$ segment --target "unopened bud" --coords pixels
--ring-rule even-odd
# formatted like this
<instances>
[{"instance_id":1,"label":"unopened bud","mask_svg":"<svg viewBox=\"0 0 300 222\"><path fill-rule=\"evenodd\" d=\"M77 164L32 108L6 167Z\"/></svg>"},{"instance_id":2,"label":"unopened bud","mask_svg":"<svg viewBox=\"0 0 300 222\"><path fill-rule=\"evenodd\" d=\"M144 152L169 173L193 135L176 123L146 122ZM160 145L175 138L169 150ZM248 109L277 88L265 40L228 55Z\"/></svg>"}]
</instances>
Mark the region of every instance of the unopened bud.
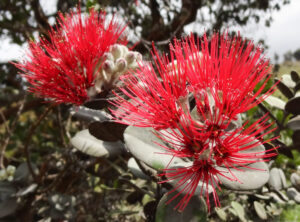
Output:
<instances>
[{"instance_id":1,"label":"unopened bud","mask_svg":"<svg viewBox=\"0 0 300 222\"><path fill-rule=\"evenodd\" d=\"M103 63L103 68L102 66L103 70L107 73L112 73L114 68L114 64L113 61L107 60Z\"/></svg>"},{"instance_id":2,"label":"unopened bud","mask_svg":"<svg viewBox=\"0 0 300 222\"><path fill-rule=\"evenodd\" d=\"M103 60L109 60L113 61L114 59L113 55L111 55L113 54L108 52L103 55Z\"/></svg>"},{"instance_id":3,"label":"unopened bud","mask_svg":"<svg viewBox=\"0 0 300 222\"><path fill-rule=\"evenodd\" d=\"M126 57L124 56L128 53L129 49L128 50L127 46L121 45L120 44L122 52L121 56L124 57Z\"/></svg>"},{"instance_id":4,"label":"unopened bud","mask_svg":"<svg viewBox=\"0 0 300 222\"><path fill-rule=\"evenodd\" d=\"M121 58L117 60L116 63L116 69L119 73L120 72L124 71L127 65L127 63L125 59Z\"/></svg>"},{"instance_id":5,"label":"unopened bud","mask_svg":"<svg viewBox=\"0 0 300 222\"><path fill-rule=\"evenodd\" d=\"M119 58L121 56L122 52L122 46L117 44L115 46L114 44L111 48L111 53L115 59Z\"/></svg>"},{"instance_id":6,"label":"unopened bud","mask_svg":"<svg viewBox=\"0 0 300 222\"><path fill-rule=\"evenodd\" d=\"M125 57L126 61L130 64L131 63L133 63L136 57L136 56L134 52L131 52L127 53Z\"/></svg>"}]
</instances>

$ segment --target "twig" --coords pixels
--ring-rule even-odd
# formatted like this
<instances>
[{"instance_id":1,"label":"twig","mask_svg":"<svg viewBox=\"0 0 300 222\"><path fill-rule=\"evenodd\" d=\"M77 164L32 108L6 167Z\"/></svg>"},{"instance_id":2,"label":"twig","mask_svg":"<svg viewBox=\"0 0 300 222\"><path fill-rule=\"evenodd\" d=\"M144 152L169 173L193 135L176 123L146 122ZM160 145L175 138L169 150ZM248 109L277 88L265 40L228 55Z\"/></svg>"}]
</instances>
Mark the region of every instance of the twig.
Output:
<instances>
[{"instance_id":1,"label":"twig","mask_svg":"<svg viewBox=\"0 0 300 222\"><path fill-rule=\"evenodd\" d=\"M17 121L22 112L24 108L24 105L26 100L27 94L25 94L24 98L18 110L15 118L12 123L10 129L6 118L2 111L0 111L0 114L4 124L5 124L6 132L6 137L4 141L2 147L1 145L0 158L0 168L4 168L4 166L3 162L6 149L9 143L14 130L15 130Z\"/></svg>"},{"instance_id":2,"label":"twig","mask_svg":"<svg viewBox=\"0 0 300 222\"><path fill-rule=\"evenodd\" d=\"M27 135L27 140L25 141L24 150L29 171L33 178L37 183L39 182L37 176L34 171L30 161L30 156L29 145L31 141L32 136L34 132L40 123L47 115L56 105L57 104L51 104L49 107L48 106L44 112L31 127L29 130L28 137Z\"/></svg>"},{"instance_id":3,"label":"twig","mask_svg":"<svg viewBox=\"0 0 300 222\"><path fill-rule=\"evenodd\" d=\"M145 194L148 194L149 196L154 198L154 197L153 193L150 192L146 190L139 187L130 181L130 180L123 178L120 176L118 179L119 181L124 182L133 187L135 190Z\"/></svg>"},{"instance_id":4,"label":"twig","mask_svg":"<svg viewBox=\"0 0 300 222\"><path fill-rule=\"evenodd\" d=\"M67 148L67 143L64 136L65 134L66 136L65 129L62 124L61 110L60 106L57 106L56 112L57 114L57 118L59 130L60 132L61 142L65 148L66 146Z\"/></svg>"}]
</instances>

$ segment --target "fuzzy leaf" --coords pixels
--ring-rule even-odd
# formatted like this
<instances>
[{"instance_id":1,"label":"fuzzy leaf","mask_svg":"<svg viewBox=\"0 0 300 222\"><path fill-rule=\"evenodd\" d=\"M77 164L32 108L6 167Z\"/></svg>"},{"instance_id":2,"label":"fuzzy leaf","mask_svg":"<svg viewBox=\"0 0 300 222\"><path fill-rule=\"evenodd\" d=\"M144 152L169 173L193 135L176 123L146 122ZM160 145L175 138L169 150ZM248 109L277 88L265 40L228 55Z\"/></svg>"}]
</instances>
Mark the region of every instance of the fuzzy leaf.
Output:
<instances>
[{"instance_id":1,"label":"fuzzy leaf","mask_svg":"<svg viewBox=\"0 0 300 222\"><path fill-rule=\"evenodd\" d=\"M277 87L283 95L290 99L294 96L293 92L290 90L288 86L283 83L284 82L277 79L275 79L275 80L277 84L276 87L277 85Z\"/></svg>"},{"instance_id":2,"label":"fuzzy leaf","mask_svg":"<svg viewBox=\"0 0 300 222\"><path fill-rule=\"evenodd\" d=\"M290 75L291 73L291 78L295 83L299 82L300 79L299 74L295 71L291 71Z\"/></svg>"},{"instance_id":3,"label":"fuzzy leaf","mask_svg":"<svg viewBox=\"0 0 300 222\"><path fill-rule=\"evenodd\" d=\"M221 167L217 167L217 169L223 172L223 174L232 179L233 180L230 180L224 177L220 176L220 180L222 183L221 185L233 190L248 190L257 189L261 187L268 182L269 177L269 173L268 166L266 163L262 162L255 162L257 163L249 164L248 167L254 168L252 169L241 167L234 169L235 168L230 169L230 170L235 177L233 177L227 168ZM238 181L234 178L236 177L239 181Z\"/></svg>"},{"instance_id":4,"label":"fuzzy leaf","mask_svg":"<svg viewBox=\"0 0 300 222\"><path fill-rule=\"evenodd\" d=\"M90 134L88 130L87 129L79 132L71 139L71 143L75 148L84 153L92 156L99 157L109 157L118 155L122 153L124 149L124 145L121 141L113 142L109 142L100 140Z\"/></svg>"},{"instance_id":5,"label":"fuzzy leaf","mask_svg":"<svg viewBox=\"0 0 300 222\"><path fill-rule=\"evenodd\" d=\"M110 116L106 113L104 111L91 109L87 108L83 106L78 106L80 107L72 107L70 110L71 115L81 120L88 121L86 122L96 121L100 121L100 122L104 121L108 121L110 118Z\"/></svg>"},{"instance_id":6,"label":"fuzzy leaf","mask_svg":"<svg viewBox=\"0 0 300 222\"><path fill-rule=\"evenodd\" d=\"M235 211L236 211L237 215L242 222L246 222L247 220L245 218L245 211L242 205L235 201L233 201L232 200L231 205Z\"/></svg>"},{"instance_id":7,"label":"fuzzy leaf","mask_svg":"<svg viewBox=\"0 0 300 222\"><path fill-rule=\"evenodd\" d=\"M263 205L257 201L254 201L254 207L256 212L260 219L265 220L267 220L267 214Z\"/></svg>"},{"instance_id":8,"label":"fuzzy leaf","mask_svg":"<svg viewBox=\"0 0 300 222\"><path fill-rule=\"evenodd\" d=\"M296 117L289 120L287 124L287 127L295 131L298 130L300 130L300 115L296 116Z\"/></svg>"},{"instance_id":9,"label":"fuzzy leaf","mask_svg":"<svg viewBox=\"0 0 300 222\"><path fill-rule=\"evenodd\" d=\"M102 122L96 121L98 122L94 122L89 125L89 133L93 136L100 140L102 140L110 142L118 141L123 139L123 134L127 126L127 125L117 123L113 122Z\"/></svg>"},{"instance_id":10,"label":"fuzzy leaf","mask_svg":"<svg viewBox=\"0 0 300 222\"><path fill-rule=\"evenodd\" d=\"M270 177L268 183L271 189L276 190L280 190L286 187L286 179L284 174L282 170L277 168L272 168L270 172Z\"/></svg>"},{"instance_id":11,"label":"fuzzy leaf","mask_svg":"<svg viewBox=\"0 0 300 222\"><path fill-rule=\"evenodd\" d=\"M227 221L227 215L225 211L221 208L215 208L215 210L219 218L223 221Z\"/></svg>"},{"instance_id":12,"label":"fuzzy leaf","mask_svg":"<svg viewBox=\"0 0 300 222\"><path fill-rule=\"evenodd\" d=\"M295 97L291 99L286 103L285 108L286 111L295 115L300 115L300 95L298 92Z\"/></svg>"},{"instance_id":13,"label":"fuzzy leaf","mask_svg":"<svg viewBox=\"0 0 300 222\"><path fill-rule=\"evenodd\" d=\"M172 164L177 164L175 163L183 162L180 158L172 158L172 156L166 154L165 150L158 144L164 145L164 142L154 135L151 128L143 128L130 126L125 129L124 136L125 143L128 149L133 156L142 161L148 166L157 170L165 169L169 165L172 159Z\"/></svg>"},{"instance_id":14,"label":"fuzzy leaf","mask_svg":"<svg viewBox=\"0 0 300 222\"><path fill-rule=\"evenodd\" d=\"M129 170L133 173L132 174L138 178L145 179L143 180L148 180L151 178L145 174L143 172L138 165L135 159L134 158L130 158L128 161L127 165Z\"/></svg>"},{"instance_id":15,"label":"fuzzy leaf","mask_svg":"<svg viewBox=\"0 0 300 222\"><path fill-rule=\"evenodd\" d=\"M271 106L279 109L284 110L285 104L286 103L282 100L274 96L268 96L265 100L265 102L269 104Z\"/></svg>"},{"instance_id":16,"label":"fuzzy leaf","mask_svg":"<svg viewBox=\"0 0 300 222\"><path fill-rule=\"evenodd\" d=\"M284 74L281 76L282 80L281 80L287 87L291 88L295 87L296 84L295 83L292 79L291 75L289 74Z\"/></svg>"}]
</instances>

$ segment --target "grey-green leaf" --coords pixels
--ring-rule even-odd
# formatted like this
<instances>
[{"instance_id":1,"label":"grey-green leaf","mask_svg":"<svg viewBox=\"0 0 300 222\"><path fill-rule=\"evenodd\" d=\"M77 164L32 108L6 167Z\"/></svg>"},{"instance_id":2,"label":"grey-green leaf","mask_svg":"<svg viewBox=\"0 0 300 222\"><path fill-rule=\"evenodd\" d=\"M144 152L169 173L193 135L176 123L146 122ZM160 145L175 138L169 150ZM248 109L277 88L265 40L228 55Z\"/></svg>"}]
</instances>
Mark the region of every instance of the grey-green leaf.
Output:
<instances>
[{"instance_id":1,"label":"grey-green leaf","mask_svg":"<svg viewBox=\"0 0 300 222\"><path fill-rule=\"evenodd\" d=\"M280 77L282 78L282 82L288 87L291 88L295 87L296 84L293 80L290 74L284 74Z\"/></svg>"},{"instance_id":2,"label":"grey-green leaf","mask_svg":"<svg viewBox=\"0 0 300 222\"><path fill-rule=\"evenodd\" d=\"M267 220L267 215L266 211L264 207L260 202L256 201L254 201L254 207L256 212L260 219L265 220Z\"/></svg>"},{"instance_id":3,"label":"grey-green leaf","mask_svg":"<svg viewBox=\"0 0 300 222\"><path fill-rule=\"evenodd\" d=\"M295 131L298 130L300 130L300 115L296 116L296 117L289 120L287 124L287 127Z\"/></svg>"},{"instance_id":4,"label":"grey-green leaf","mask_svg":"<svg viewBox=\"0 0 300 222\"><path fill-rule=\"evenodd\" d=\"M219 218L223 221L227 221L227 215L225 211L221 208L215 208L215 210Z\"/></svg>"},{"instance_id":5,"label":"grey-green leaf","mask_svg":"<svg viewBox=\"0 0 300 222\"><path fill-rule=\"evenodd\" d=\"M268 96L265 100L265 102L269 104L271 106L279 109L284 110L285 104L286 103L282 100L274 96Z\"/></svg>"},{"instance_id":6,"label":"grey-green leaf","mask_svg":"<svg viewBox=\"0 0 300 222\"><path fill-rule=\"evenodd\" d=\"M268 183L271 189L276 190L280 190L286 187L286 178L282 169L276 168L272 168L270 172L270 177Z\"/></svg>"},{"instance_id":7,"label":"grey-green leaf","mask_svg":"<svg viewBox=\"0 0 300 222\"><path fill-rule=\"evenodd\" d=\"M85 154L97 157L109 157L118 155L122 153L124 149L124 145L121 141L113 142L109 142L100 140L90 134L88 130L87 129L76 133L76 134L71 140L71 144L77 149Z\"/></svg>"},{"instance_id":8,"label":"grey-green leaf","mask_svg":"<svg viewBox=\"0 0 300 222\"><path fill-rule=\"evenodd\" d=\"M140 178L146 180L150 179L151 178L144 173L143 172L138 165L135 159L134 158L130 158L128 161L127 165L129 170L133 173L132 174L138 178Z\"/></svg>"},{"instance_id":9,"label":"grey-green leaf","mask_svg":"<svg viewBox=\"0 0 300 222\"><path fill-rule=\"evenodd\" d=\"M223 174L228 177L232 179L230 180L225 177L220 176L221 185L233 190L248 190L257 189L261 187L268 182L269 178L269 173L268 166L266 163L262 162L257 162L249 165L247 166L253 169L245 168L241 167L237 169L232 168L231 170L230 168L231 174L228 169L224 167L217 167L218 170L222 171ZM235 177L232 176L231 173L235 175Z\"/></svg>"},{"instance_id":10,"label":"grey-green leaf","mask_svg":"<svg viewBox=\"0 0 300 222\"><path fill-rule=\"evenodd\" d=\"M247 221L245 217L245 211L242 205L235 201L233 201L232 200L231 205L235 211L236 211L237 215L242 222L246 222Z\"/></svg>"},{"instance_id":11,"label":"grey-green leaf","mask_svg":"<svg viewBox=\"0 0 300 222\"><path fill-rule=\"evenodd\" d=\"M277 87L283 95L290 99L291 98L295 95L294 94L287 85L284 84L283 81L281 81L277 79L275 79L275 82L278 84L276 85Z\"/></svg>"},{"instance_id":12,"label":"grey-green leaf","mask_svg":"<svg viewBox=\"0 0 300 222\"><path fill-rule=\"evenodd\" d=\"M161 145L165 143L153 134L152 128L143 128L130 126L126 128L124 134L124 138L126 146L132 155L138 159L144 162L148 166L157 170L161 170L167 168L171 164L175 164L183 161L182 159L174 157L173 159L171 155L168 155Z\"/></svg>"}]
</instances>

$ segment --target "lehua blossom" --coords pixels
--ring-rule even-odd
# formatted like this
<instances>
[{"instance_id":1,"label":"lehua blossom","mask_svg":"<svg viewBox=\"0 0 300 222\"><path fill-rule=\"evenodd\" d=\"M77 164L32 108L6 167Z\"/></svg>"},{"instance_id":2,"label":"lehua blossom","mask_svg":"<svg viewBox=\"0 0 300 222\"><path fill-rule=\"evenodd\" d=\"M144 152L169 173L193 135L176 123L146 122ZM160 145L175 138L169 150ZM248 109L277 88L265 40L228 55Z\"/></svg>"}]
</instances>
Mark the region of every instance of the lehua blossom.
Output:
<instances>
[{"instance_id":1,"label":"lehua blossom","mask_svg":"<svg viewBox=\"0 0 300 222\"><path fill-rule=\"evenodd\" d=\"M15 65L22 71L22 75L30 84L29 90L39 96L50 100L56 103L71 103L76 105L80 105L96 94L100 92L103 87L111 86L121 74L125 72L129 65L132 65L140 55L135 52L130 52L126 46L127 41L123 34L126 27L127 26L118 22L113 17L109 22L105 12L98 12L92 9L86 14L81 13L80 7L78 9L68 14L59 13L57 25L49 31L48 38L42 37L37 41L30 41L26 59Z\"/></svg>"},{"instance_id":2,"label":"lehua blossom","mask_svg":"<svg viewBox=\"0 0 300 222\"><path fill-rule=\"evenodd\" d=\"M116 107L112 112L118 122L137 127L150 127L155 135L163 143L152 142L164 149L160 155L170 155L170 162L159 175L163 178L161 183L167 182L172 183L174 188L168 193L171 197L169 202L183 195L176 207L182 212L200 184L201 190L200 195L206 198L209 207L209 194L212 194L216 206L220 205L217 192L224 180L242 183L235 175L235 171L251 170L258 171L265 170L254 167L250 164L266 161L275 154L274 149L265 151L263 144L272 141L269 135L267 140L263 139L274 130L273 123L269 121L269 117L265 115L253 123L246 122L242 124L241 114L259 104L274 91L274 87L265 90L271 68L268 60L264 58L262 50L251 41L243 40L239 35L231 37L226 33L222 34L215 33L209 38L205 35L201 38L188 37L170 44L170 53L166 55L161 55L154 49L153 53L154 65L144 63L136 72L123 76L122 80L126 87L119 88L125 97L116 92L117 99L113 103ZM177 158L183 161L178 165L171 163ZM147 155L141 160L147 162Z\"/></svg>"}]
</instances>

